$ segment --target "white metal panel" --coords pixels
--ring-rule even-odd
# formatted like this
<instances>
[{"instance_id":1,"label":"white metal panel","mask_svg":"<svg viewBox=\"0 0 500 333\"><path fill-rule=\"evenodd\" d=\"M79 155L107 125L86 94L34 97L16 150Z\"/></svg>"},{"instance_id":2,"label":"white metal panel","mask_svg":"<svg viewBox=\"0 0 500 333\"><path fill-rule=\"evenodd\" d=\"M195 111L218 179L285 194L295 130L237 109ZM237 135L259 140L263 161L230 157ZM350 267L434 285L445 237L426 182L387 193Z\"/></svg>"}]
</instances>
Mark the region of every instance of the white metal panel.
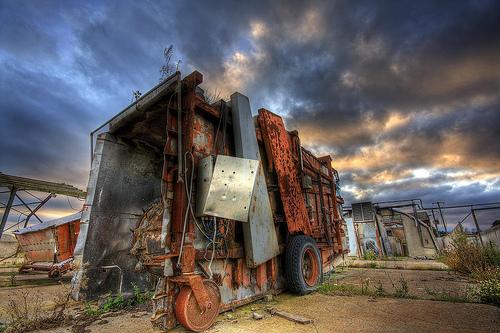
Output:
<instances>
[{"instance_id":1,"label":"white metal panel","mask_svg":"<svg viewBox=\"0 0 500 333\"><path fill-rule=\"evenodd\" d=\"M256 160L247 159L221 155L218 155L216 161L207 197L203 209L203 214L208 215L231 219L243 222L248 222L249 211L254 185L260 162Z\"/></svg>"}]
</instances>

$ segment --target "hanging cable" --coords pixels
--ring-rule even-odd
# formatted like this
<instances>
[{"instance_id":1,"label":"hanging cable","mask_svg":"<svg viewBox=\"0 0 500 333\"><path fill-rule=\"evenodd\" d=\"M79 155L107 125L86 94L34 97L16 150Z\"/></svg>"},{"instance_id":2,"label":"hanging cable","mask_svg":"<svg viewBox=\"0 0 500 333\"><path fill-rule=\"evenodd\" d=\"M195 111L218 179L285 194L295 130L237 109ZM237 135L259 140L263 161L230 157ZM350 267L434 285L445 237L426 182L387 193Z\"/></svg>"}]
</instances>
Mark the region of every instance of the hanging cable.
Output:
<instances>
[{"instance_id":1,"label":"hanging cable","mask_svg":"<svg viewBox=\"0 0 500 333\"><path fill-rule=\"evenodd\" d=\"M217 233L217 220L214 216L213 218L214 230L212 242L212 252L210 261L208 266L209 274L209 278L212 279L213 273L211 267L215 255L216 249L216 243L215 241Z\"/></svg>"},{"instance_id":2,"label":"hanging cable","mask_svg":"<svg viewBox=\"0 0 500 333\"><path fill-rule=\"evenodd\" d=\"M69 205L71 209L75 210L76 211L82 211L79 209L77 209L72 206L70 200L69 201L69 196L66 195L66 198Z\"/></svg>"},{"instance_id":3,"label":"hanging cable","mask_svg":"<svg viewBox=\"0 0 500 333\"><path fill-rule=\"evenodd\" d=\"M189 208L191 204L191 194L193 177L194 171L194 167L191 168L191 173L189 189L188 191L186 182L184 182L185 184L187 197L188 201L185 215L184 216L183 228L181 242L179 251L179 255L177 265L179 268L181 265L181 259L182 259L185 236L187 225L187 221L190 210ZM186 156L191 153L187 151L184 155L184 165L185 167L184 174L187 175L187 163ZM182 161L181 164L182 166Z\"/></svg>"}]
</instances>

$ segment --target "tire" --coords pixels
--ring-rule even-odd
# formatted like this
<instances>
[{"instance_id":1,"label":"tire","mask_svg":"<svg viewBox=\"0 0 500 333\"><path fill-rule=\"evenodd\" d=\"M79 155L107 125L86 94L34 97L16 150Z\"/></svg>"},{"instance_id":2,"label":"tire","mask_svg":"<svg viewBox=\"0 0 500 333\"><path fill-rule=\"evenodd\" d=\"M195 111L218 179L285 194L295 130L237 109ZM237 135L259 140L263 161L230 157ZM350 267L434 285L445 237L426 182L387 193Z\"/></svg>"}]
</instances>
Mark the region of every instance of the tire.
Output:
<instances>
[{"instance_id":1,"label":"tire","mask_svg":"<svg viewBox=\"0 0 500 333\"><path fill-rule=\"evenodd\" d=\"M314 291L317 289L322 280L322 262L320 253L315 241L310 237L302 235L298 235L292 237L287 246L285 256L285 272L289 290L294 293L300 295L304 295Z\"/></svg>"}]
</instances>

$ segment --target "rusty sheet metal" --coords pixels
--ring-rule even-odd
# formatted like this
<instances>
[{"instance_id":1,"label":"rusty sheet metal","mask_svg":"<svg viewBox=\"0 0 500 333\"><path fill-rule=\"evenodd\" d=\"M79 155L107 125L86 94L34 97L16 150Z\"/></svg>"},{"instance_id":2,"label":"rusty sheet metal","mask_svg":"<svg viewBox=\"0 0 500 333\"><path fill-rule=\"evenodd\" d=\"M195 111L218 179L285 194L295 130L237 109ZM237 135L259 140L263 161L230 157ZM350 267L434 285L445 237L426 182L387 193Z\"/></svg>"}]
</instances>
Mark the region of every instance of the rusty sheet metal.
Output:
<instances>
[{"instance_id":1,"label":"rusty sheet metal","mask_svg":"<svg viewBox=\"0 0 500 333\"><path fill-rule=\"evenodd\" d=\"M54 250L56 246L56 242L53 231L50 229L46 229L27 234L15 235L28 261L33 262L52 262L54 258Z\"/></svg>"},{"instance_id":2,"label":"rusty sheet metal","mask_svg":"<svg viewBox=\"0 0 500 333\"><path fill-rule=\"evenodd\" d=\"M38 262L60 262L72 257L79 231L80 218L81 214L80 213L50 221L16 231L15 235L28 261L33 263Z\"/></svg>"},{"instance_id":3,"label":"rusty sheet metal","mask_svg":"<svg viewBox=\"0 0 500 333\"><path fill-rule=\"evenodd\" d=\"M193 128L193 155L200 159L211 154L214 144L214 133L215 131L213 123L207 120L202 116L198 114L195 114Z\"/></svg>"},{"instance_id":4,"label":"rusty sheet metal","mask_svg":"<svg viewBox=\"0 0 500 333\"><path fill-rule=\"evenodd\" d=\"M308 235L312 232L301 187L301 183L298 173L298 168L294 159L294 155L292 150L288 133L285 128L282 118L275 114L265 109L260 109L258 119L268 156L272 157L275 170L278 177L278 185L287 223L288 229L291 234L302 233Z\"/></svg>"}]
</instances>

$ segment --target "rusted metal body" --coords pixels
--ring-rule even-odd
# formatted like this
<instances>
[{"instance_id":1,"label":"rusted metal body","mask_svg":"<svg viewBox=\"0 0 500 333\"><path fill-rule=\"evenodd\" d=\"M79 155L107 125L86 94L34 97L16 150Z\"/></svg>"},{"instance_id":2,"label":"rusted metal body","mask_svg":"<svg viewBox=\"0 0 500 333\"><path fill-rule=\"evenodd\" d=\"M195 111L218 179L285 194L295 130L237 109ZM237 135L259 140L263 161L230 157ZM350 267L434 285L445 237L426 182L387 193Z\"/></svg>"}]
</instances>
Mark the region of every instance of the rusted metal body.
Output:
<instances>
[{"instance_id":1,"label":"rusted metal body","mask_svg":"<svg viewBox=\"0 0 500 333\"><path fill-rule=\"evenodd\" d=\"M20 246L26 257L27 263L22 266L20 270L21 272L29 270L42 271L48 271L50 277L58 277L70 268L71 262L73 258L73 254L80 228L80 221L81 213L71 215L61 218L18 230L14 232Z\"/></svg>"},{"instance_id":2,"label":"rusted metal body","mask_svg":"<svg viewBox=\"0 0 500 333\"><path fill-rule=\"evenodd\" d=\"M318 158L301 146L297 133L286 131L281 117L261 108L253 125L258 144L258 153L272 213L271 226L276 233L276 255L262 263L254 264L248 257L244 227L252 222L251 213L248 223L220 217L197 215L197 192L199 188L198 170L203 159L216 155L236 156L231 102L220 101L208 105L198 87L204 79L199 72L194 72L178 82L180 73L170 78L144 95L137 105L145 105L149 95L161 96L147 107L139 109L133 105L123 111L117 121L111 122L107 133L98 139L89 186L86 206L88 211L84 218L85 232L79 237L77 257L81 267L90 267L79 271L72 280L77 289L76 298L92 298L105 291L96 287L119 282L112 275L98 276L93 273L103 261L96 261L96 250L107 255L104 259L120 267L124 292L131 288L127 281L136 281L143 289L156 284L152 322L164 329L172 328L176 322L173 309L176 297L182 293L179 306L185 307L195 300L201 311L211 309L213 295L203 281L208 279L217 286L220 294L220 311L254 301L269 292L276 293L286 288L282 256L290 236L301 234L310 236L315 240L321 253L323 272L330 270L335 256L342 254L342 220L339 208L343 202L336 192L337 178L329 157ZM127 254L115 250L117 246L100 242L96 249L93 242L97 234L110 233L108 225L117 216L125 213L124 208L109 207L105 210L101 201L97 201L96 196L109 190L111 179L122 187L113 195L124 196L123 191L132 194L142 191L141 202L127 207L128 219L122 219L114 228L134 230L128 237L125 233L113 236L126 238L120 248L130 247ZM147 155L149 167L141 172L142 184L129 179L135 177L136 169L120 163L120 173L107 170L114 163L105 163L107 150L121 151L125 145L128 152L119 153L129 159ZM101 280L83 285L81 281L89 277ZM312 264L311 269L317 273L320 269ZM190 318L179 319L183 324ZM146 186L152 187L145 193Z\"/></svg>"},{"instance_id":3,"label":"rusted metal body","mask_svg":"<svg viewBox=\"0 0 500 333\"><path fill-rule=\"evenodd\" d=\"M336 194L337 176L331 164L332 160L330 156L326 156L318 158L301 146L297 132L286 132L282 118L265 109L260 109L258 119L261 135L268 157L268 169L274 170L275 177L270 179L269 184L277 184L280 193L274 192L276 197L275 202L280 200L282 204L283 215L279 215L280 209L278 205L274 207L275 215L285 220L289 234L302 234L310 236L315 239L320 249L325 252L331 252L330 256L342 253L342 243L341 238L344 234L341 227L342 221L339 205L343 203L343 199Z\"/></svg>"}]
</instances>

